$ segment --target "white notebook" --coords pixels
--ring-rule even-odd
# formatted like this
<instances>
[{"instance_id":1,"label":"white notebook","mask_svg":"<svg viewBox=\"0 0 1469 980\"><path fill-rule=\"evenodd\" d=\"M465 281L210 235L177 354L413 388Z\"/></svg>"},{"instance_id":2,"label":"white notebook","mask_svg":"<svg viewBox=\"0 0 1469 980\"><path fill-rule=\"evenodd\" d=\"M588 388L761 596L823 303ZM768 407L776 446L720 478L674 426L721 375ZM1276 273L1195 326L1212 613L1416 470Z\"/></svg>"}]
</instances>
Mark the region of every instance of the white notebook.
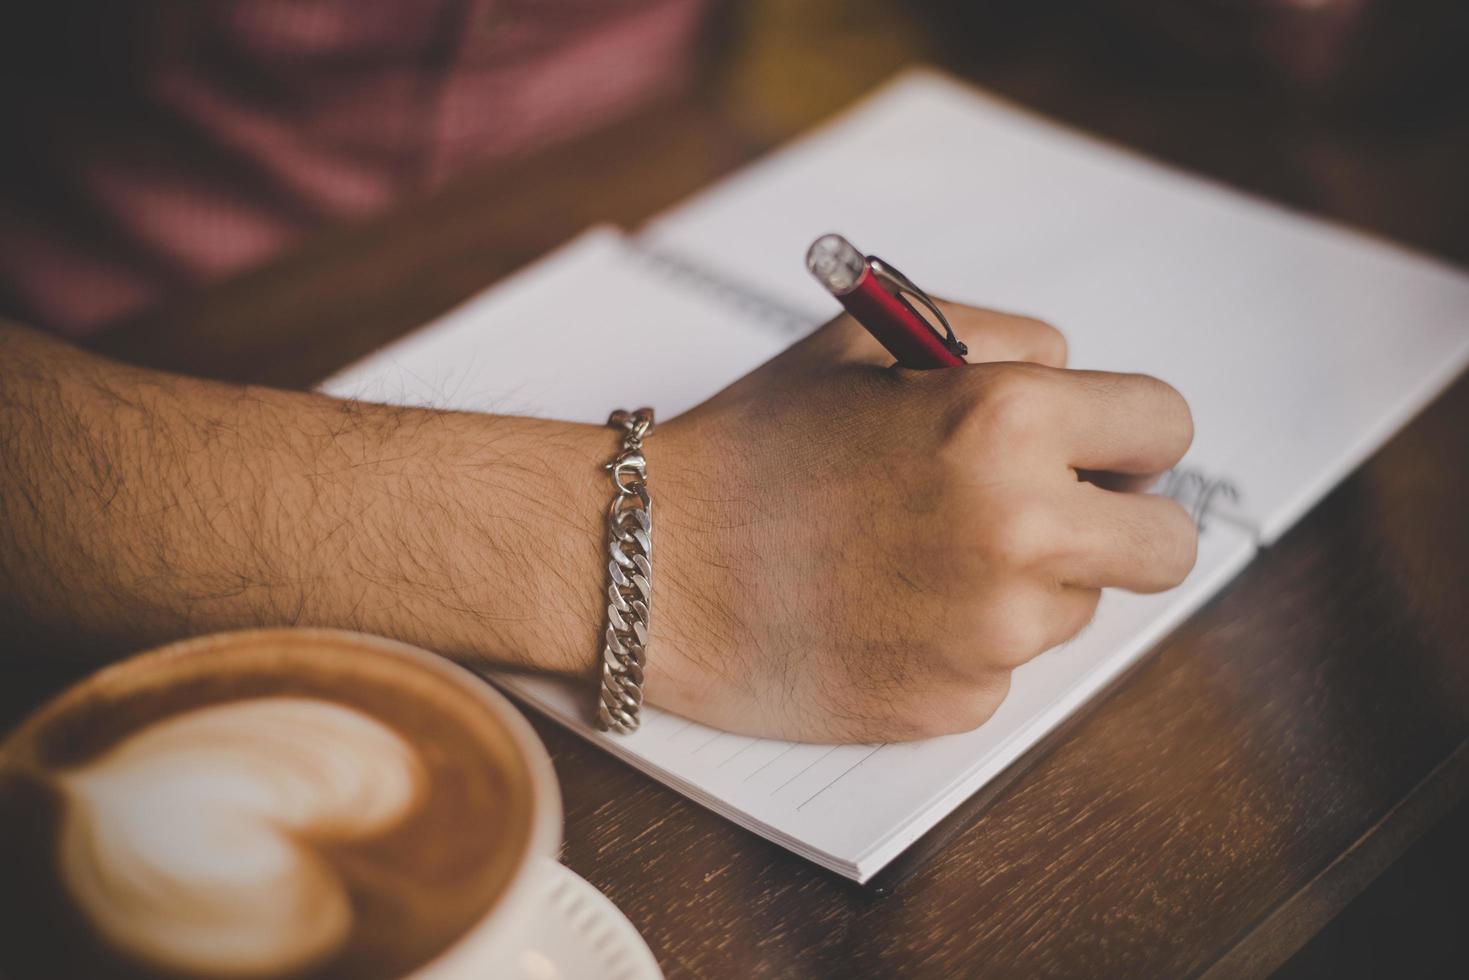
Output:
<instances>
[{"instance_id":1,"label":"white notebook","mask_svg":"<svg viewBox=\"0 0 1469 980\"><path fill-rule=\"evenodd\" d=\"M1469 276L1428 259L1224 190L1055 127L929 72L906 74L841 118L663 216L637 238L598 228L441 319L326 382L330 393L379 401L544 415L600 424L611 406L649 403L670 418L758 365L837 310L803 270L803 250L818 233L835 230L892 260L937 295L1041 315L1066 330L1075 366L1148 371L1173 383L1191 400L1198 435L1180 489L1233 486L1238 500L1213 495L1194 573L1176 590L1149 597L1109 591L1085 633L1017 670L1010 695L993 718L974 732L916 743L828 746L732 736L652 708L633 737L609 737L590 728L593 691L546 678L497 674L494 680L571 729L726 817L840 874L864 882L1147 652L1464 368L1469 358Z\"/></svg>"}]
</instances>

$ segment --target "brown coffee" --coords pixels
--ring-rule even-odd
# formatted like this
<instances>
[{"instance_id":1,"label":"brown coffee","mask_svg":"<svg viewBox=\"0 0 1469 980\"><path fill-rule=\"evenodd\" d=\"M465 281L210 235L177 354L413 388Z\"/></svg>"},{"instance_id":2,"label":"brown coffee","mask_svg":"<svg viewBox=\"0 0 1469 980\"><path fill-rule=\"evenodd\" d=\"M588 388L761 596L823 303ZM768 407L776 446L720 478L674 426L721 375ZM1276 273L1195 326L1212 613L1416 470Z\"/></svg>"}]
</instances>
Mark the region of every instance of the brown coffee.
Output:
<instances>
[{"instance_id":1,"label":"brown coffee","mask_svg":"<svg viewBox=\"0 0 1469 980\"><path fill-rule=\"evenodd\" d=\"M0 911L7 939L0 947L0 976L399 976L423 965L452 945L497 904L531 844L532 777L511 733L472 691L399 649L338 632L278 630L231 634L179 645L102 670L42 709L0 744Z\"/></svg>"}]
</instances>

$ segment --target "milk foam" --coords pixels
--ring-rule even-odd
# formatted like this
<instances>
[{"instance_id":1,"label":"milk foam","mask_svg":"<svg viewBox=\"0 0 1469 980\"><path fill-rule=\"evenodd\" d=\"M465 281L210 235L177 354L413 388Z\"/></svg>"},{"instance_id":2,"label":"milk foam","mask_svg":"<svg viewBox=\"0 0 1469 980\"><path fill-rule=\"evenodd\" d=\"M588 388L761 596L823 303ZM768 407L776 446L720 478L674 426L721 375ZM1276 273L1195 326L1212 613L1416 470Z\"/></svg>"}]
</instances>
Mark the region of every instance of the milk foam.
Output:
<instances>
[{"instance_id":1,"label":"milk foam","mask_svg":"<svg viewBox=\"0 0 1469 980\"><path fill-rule=\"evenodd\" d=\"M60 844L60 866L67 888L98 930L120 948L164 968L238 977L302 968L338 949L350 931L353 915L345 884L313 846L315 841L363 838L389 829L411 812L426 790L424 771L413 748L392 729L358 711L328 701L301 697L260 697L192 710L147 726L89 764L58 774L67 803Z\"/></svg>"}]
</instances>

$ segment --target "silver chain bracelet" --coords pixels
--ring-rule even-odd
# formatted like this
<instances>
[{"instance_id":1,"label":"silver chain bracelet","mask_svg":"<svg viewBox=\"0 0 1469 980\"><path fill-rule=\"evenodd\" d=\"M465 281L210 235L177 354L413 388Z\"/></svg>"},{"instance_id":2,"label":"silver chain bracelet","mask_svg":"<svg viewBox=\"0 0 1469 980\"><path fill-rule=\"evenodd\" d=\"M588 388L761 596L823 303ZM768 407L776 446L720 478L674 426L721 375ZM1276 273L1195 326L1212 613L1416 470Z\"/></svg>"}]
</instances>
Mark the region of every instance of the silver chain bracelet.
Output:
<instances>
[{"instance_id":1,"label":"silver chain bracelet","mask_svg":"<svg viewBox=\"0 0 1469 980\"><path fill-rule=\"evenodd\" d=\"M621 452L606 464L616 491L608 510L608 603L597 722L600 729L628 735L639 728L652 598L652 505L647 486L647 467L641 444L653 427L653 409L644 407L632 413L619 409L610 414L608 425L624 432Z\"/></svg>"}]
</instances>

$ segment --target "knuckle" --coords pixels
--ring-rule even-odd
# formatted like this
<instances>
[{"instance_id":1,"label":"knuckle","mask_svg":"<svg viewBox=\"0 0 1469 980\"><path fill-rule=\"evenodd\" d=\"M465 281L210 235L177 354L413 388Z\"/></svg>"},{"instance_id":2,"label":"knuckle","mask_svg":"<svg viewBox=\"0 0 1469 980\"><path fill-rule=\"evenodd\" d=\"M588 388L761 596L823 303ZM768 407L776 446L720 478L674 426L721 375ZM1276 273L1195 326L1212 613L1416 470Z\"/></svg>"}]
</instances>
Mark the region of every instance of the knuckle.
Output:
<instances>
[{"instance_id":1,"label":"knuckle","mask_svg":"<svg viewBox=\"0 0 1469 980\"><path fill-rule=\"evenodd\" d=\"M1048 508L1031 500L1020 498L996 506L991 520L987 524L981 546L993 563L1008 570L1025 570L1046 558L1054 551L1055 521Z\"/></svg>"},{"instance_id":2,"label":"knuckle","mask_svg":"<svg viewBox=\"0 0 1469 980\"><path fill-rule=\"evenodd\" d=\"M1032 332L1039 357L1045 363L1062 366L1066 363L1068 356L1068 343L1063 333L1053 325L1043 320L1026 317L1024 320L1028 328Z\"/></svg>"},{"instance_id":3,"label":"knuckle","mask_svg":"<svg viewBox=\"0 0 1469 980\"><path fill-rule=\"evenodd\" d=\"M986 665L1012 670L1028 662L1044 650L1049 632L1048 626L1037 617L1016 612L1009 611L998 614L987 630Z\"/></svg>"},{"instance_id":4,"label":"knuckle","mask_svg":"<svg viewBox=\"0 0 1469 980\"><path fill-rule=\"evenodd\" d=\"M1041 396L1039 379L1028 365L1008 364L989 365L987 370L979 373L980 381L971 406L970 422L981 435L1009 442L1028 438L1044 425L1044 402Z\"/></svg>"}]
</instances>

